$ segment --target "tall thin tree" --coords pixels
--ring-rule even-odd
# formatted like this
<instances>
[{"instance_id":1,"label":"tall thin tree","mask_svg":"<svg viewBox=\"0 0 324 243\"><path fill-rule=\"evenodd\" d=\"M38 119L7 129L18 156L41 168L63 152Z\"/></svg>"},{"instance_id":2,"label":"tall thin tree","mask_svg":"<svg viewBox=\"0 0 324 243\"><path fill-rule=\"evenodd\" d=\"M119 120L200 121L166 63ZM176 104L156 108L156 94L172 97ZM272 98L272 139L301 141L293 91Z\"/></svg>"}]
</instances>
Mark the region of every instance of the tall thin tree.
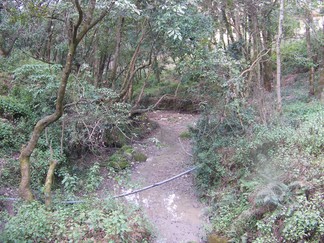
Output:
<instances>
[{"instance_id":1,"label":"tall thin tree","mask_svg":"<svg viewBox=\"0 0 324 243\"><path fill-rule=\"evenodd\" d=\"M283 34L283 30L284 10L284 0L280 0L279 18L278 27L277 41L276 45L277 59L277 81L276 85L277 101L277 109L281 114L282 110L282 106L281 87L281 75L282 77L281 68L281 43Z\"/></svg>"}]
</instances>

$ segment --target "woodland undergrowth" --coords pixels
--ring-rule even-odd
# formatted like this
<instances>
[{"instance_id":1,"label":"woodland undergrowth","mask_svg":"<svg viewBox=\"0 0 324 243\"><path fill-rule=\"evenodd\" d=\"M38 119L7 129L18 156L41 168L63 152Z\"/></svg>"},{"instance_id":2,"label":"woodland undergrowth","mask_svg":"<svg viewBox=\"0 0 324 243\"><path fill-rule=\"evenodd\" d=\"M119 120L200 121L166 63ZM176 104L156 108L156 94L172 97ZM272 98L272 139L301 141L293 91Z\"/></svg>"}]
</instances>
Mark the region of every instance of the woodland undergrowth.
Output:
<instances>
[{"instance_id":1,"label":"woodland undergrowth","mask_svg":"<svg viewBox=\"0 0 324 243\"><path fill-rule=\"evenodd\" d=\"M20 55L16 65L11 64L7 72L1 72L0 119L0 160L1 164L0 177L2 201L0 202L1 242L25 241L42 242L72 241L139 242L148 242L152 236L149 224L138 208L113 201L108 194L106 199L97 199L96 192L102 184L104 177L112 179L117 176L118 171L129 166L130 160L140 155L132 150L131 158L124 159L127 164L122 167L120 157L112 165L110 159L115 151L124 156L125 145L135 138L139 138L143 132L152 128L145 117L129 118L130 104L111 102L117 95L113 90L106 88L96 88L87 81L93 75L86 70L81 69L70 78L69 87L65 102L65 115L56 123L46 129L31 157L31 186L36 196L36 201L31 204L26 204L19 201L15 205L10 215L6 212L9 203L5 201L8 196L17 197L12 191L19 185L20 174L18 156L21 144L26 143L36 121L46 114L53 112L59 75L61 69L61 65L51 65L32 60L24 60ZM43 194L45 178L50 160L54 160L58 163L54 177L52 207L46 208L43 204ZM82 200L79 204L66 204L61 202Z\"/></svg>"},{"instance_id":2,"label":"woodland undergrowth","mask_svg":"<svg viewBox=\"0 0 324 243\"><path fill-rule=\"evenodd\" d=\"M227 237L231 242L320 242L324 236L323 172L324 128L324 112L323 105L315 98L308 98L307 87L305 80L301 79L283 88L283 113L279 114L275 111L273 94L267 94L263 96L265 106L260 108L261 101L255 98L247 101L238 112L229 107L225 113L220 113L218 108L208 109L202 115L196 129L192 130L195 139L194 154L199 167L197 175L198 190L201 196L209 205L208 215L212 224L211 231L218 235ZM267 112L265 116L260 111Z\"/></svg>"}]
</instances>

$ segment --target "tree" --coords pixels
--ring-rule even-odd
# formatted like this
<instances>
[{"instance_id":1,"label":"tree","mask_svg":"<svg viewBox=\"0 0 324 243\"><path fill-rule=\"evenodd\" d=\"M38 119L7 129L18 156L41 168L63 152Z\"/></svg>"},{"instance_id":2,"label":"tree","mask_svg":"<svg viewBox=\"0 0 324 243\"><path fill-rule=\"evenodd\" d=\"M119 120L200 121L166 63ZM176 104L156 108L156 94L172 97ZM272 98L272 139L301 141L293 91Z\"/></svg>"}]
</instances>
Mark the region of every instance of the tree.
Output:
<instances>
[{"instance_id":1,"label":"tree","mask_svg":"<svg viewBox=\"0 0 324 243\"><path fill-rule=\"evenodd\" d=\"M320 75L319 80L319 86L318 91L321 102L324 104L324 40L323 42L324 34L324 22L323 20L322 33L322 41L321 46L322 58ZM322 0L322 7L321 11L324 11L324 0Z\"/></svg>"},{"instance_id":2,"label":"tree","mask_svg":"<svg viewBox=\"0 0 324 243\"><path fill-rule=\"evenodd\" d=\"M121 16L122 17L119 17L118 23L116 26L116 42L115 51L113 56L114 60L113 61L113 65L110 76L110 82L112 83L112 87L114 87L114 83L116 78L118 65L118 61L120 57L120 50L122 38L122 30L125 20L125 18Z\"/></svg>"},{"instance_id":3,"label":"tree","mask_svg":"<svg viewBox=\"0 0 324 243\"><path fill-rule=\"evenodd\" d=\"M109 3L109 5L104 8L99 8L100 14L96 11L97 4L96 0L92 0L88 3L88 7L84 8L80 3L79 0L75 0L71 2L73 8L76 12L77 19L74 19L70 14L65 23L68 30L67 32L68 36L68 53L66 57L59 88L57 92L57 97L56 101L55 112L39 120L34 127L31 137L27 144L22 147L19 159L20 160L21 174L21 180L19 190L20 195L24 200L31 201L34 197L30 187L30 157L34 150L41 135L45 128L59 119L63 113L63 103L67 85L72 68L72 63L76 54L76 51L79 44L88 32L90 30L100 22L110 11L115 2L114 0ZM54 172L55 162L51 161L50 169L48 174L48 178L52 178L50 174ZM48 188L44 191L48 193L50 190L51 183L47 183ZM47 194L48 203L49 203L50 199ZM28 2L28 4L33 4L33 2ZM50 2L48 6L51 7ZM37 5L33 7L37 8Z\"/></svg>"},{"instance_id":4,"label":"tree","mask_svg":"<svg viewBox=\"0 0 324 243\"><path fill-rule=\"evenodd\" d=\"M309 10L310 9L305 8L305 30L307 50L307 54L309 61L309 93L310 95L314 95L315 93L314 86L314 82L315 70L313 61L314 57L313 50L312 52L311 33L311 27L313 23L313 21L311 13Z\"/></svg>"},{"instance_id":5,"label":"tree","mask_svg":"<svg viewBox=\"0 0 324 243\"><path fill-rule=\"evenodd\" d=\"M15 4L9 3L6 1L0 3L0 56L4 57L8 57L10 54L19 36L22 29L20 28L22 28L19 22L15 17L16 16L10 16L13 15L10 10L17 7Z\"/></svg>"},{"instance_id":6,"label":"tree","mask_svg":"<svg viewBox=\"0 0 324 243\"><path fill-rule=\"evenodd\" d=\"M253 68L246 74L249 88L252 90L256 83L260 84L264 89L270 92L272 90L273 70L273 64L271 58L272 44L275 35L274 22L274 18L278 4L278 0L264 0L244 1L234 0L213 1L205 0L202 5L210 14L213 17L215 29L213 38L215 43L221 43L228 52L237 59L245 58L248 63L253 64ZM227 41L223 40L225 35Z\"/></svg>"},{"instance_id":7,"label":"tree","mask_svg":"<svg viewBox=\"0 0 324 243\"><path fill-rule=\"evenodd\" d=\"M277 41L276 45L277 59L277 81L276 85L277 99L277 109L281 114L282 110L282 106L281 89L281 44L283 29L284 9L284 0L280 0L279 18L278 27Z\"/></svg>"}]
</instances>

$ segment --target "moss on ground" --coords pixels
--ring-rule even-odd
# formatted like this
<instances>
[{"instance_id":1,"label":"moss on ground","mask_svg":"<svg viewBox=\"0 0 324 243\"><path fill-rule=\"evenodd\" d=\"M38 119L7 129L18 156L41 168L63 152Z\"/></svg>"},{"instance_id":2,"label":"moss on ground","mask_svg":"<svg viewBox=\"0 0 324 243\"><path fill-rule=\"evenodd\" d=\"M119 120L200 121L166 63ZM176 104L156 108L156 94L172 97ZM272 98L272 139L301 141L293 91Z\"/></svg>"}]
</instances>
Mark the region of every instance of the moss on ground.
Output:
<instances>
[{"instance_id":1,"label":"moss on ground","mask_svg":"<svg viewBox=\"0 0 324 243\"><path fill-rule=\"evenodd\" d=\"M122 147L113 154L108 160L108 167L110 167L117 171L123 170L130 167L133 161L138 162L142 162L146 161L147 157L146 155L140 152L135 151L132 147L128 145L125 145Z\"/></svg>"}]
</instances>

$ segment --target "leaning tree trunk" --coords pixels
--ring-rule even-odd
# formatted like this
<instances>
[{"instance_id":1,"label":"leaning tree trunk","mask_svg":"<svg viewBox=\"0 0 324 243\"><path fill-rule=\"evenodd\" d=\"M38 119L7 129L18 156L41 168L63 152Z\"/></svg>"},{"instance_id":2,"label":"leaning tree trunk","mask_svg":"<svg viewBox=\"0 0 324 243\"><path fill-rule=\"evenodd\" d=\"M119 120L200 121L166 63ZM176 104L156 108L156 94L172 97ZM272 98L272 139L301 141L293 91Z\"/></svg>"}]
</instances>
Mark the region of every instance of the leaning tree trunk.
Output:
<instances>
[{"instance_id":1,"label":"leaning tree trunk","mask_svg":"<svg viewBox=\"0 0 324 243\"><path fill-rule=\"evenodd\" d=\"M65 94L67 82L72 68L72 63L75 53L77 45L76 43L71 43L69 47L69 51L66 59L66 63L64 68L62 77L58 92L57 94L56 109L54 113L39 120L35 126L31 137L27 145L22 147L21 153L19 158L20 162L21 172L21 182L19 188L19 192L21 197L26 200L29 201L33 200L33 195L30 186L30 157L34 150L41 135L45 128L51 124L56 121L62 116L63 112L63 101Z\"/></svg>"},{"instance_id":2,"label":"leaning tree trunk","mask_svg":"<svg viewBox=\"0 0 324 243\"><path fill-rule=\"evenodd\" d=\"M30 139L26 146L23 146L19 157L21 170L21 182L19 188L19 193L22 199L29 201L33 200L33 194L30 187L30 158L44 129L59 119L63 113L63 103L68 80L72 69L72 62L74 58L77 46L87 33L91 29L101 21L108 13L115 2L113 0L108 9L103 11L99 17L93 21L94 8L96 4L95 0L91 1L89 8L89 10L86 15L88 19L84 20L84 13L80 5L79 0L73 0L78 13L78 18L77 23L71 26L69 36L69 48L58 91L57 96L55 112L54 113L43 118L36 123ZM53 164L50 165L49 173L54 173L55 165L52 171ZM49 174L47 178L52 177ZM46 193L51 193L47 191Z\"/></svg>"},{"instance_id":3,"label":"leaning tree trunk","mask_svg":"<svg viewBox=\"0 0 324 243\"><path fill-rule=\"evenodd\" d=\"M140 48L144 40L146 32L145 27L145 25L142 30L142 34L131 59L126 75L123 82L121 90L117 99L117 101L125 101L130 99L131 98L133 83L132 85L133 81L136 71L139 69L135 69L136 62L138 57L140 53Z\"/></svg>"}]
</instances>

